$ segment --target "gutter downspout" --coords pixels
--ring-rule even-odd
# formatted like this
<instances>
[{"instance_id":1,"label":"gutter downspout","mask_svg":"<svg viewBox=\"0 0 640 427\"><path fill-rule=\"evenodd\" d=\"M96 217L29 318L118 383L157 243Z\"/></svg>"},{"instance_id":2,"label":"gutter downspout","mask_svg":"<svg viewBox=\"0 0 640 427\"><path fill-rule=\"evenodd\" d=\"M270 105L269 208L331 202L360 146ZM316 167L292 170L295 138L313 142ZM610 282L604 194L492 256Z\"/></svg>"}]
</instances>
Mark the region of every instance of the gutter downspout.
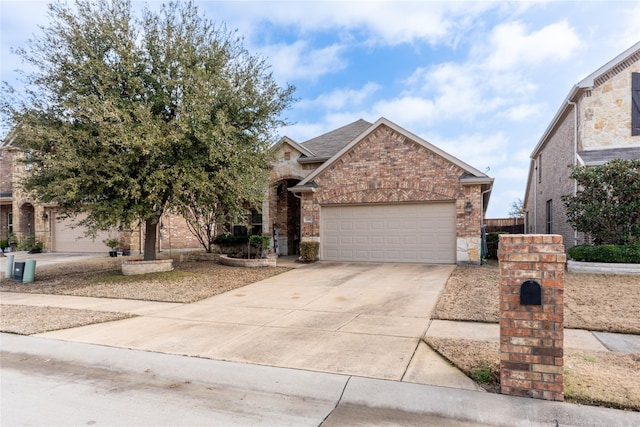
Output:
<instances>
[{"instance_id":1,"label":"gutter downspout","mask_svg":"<svg viewBox=\"0 0 640 427\"><path fill-rule=\"evenodd\" d=\"M538 162L539 156L535 159L534 158L535 164L533 181L534 183L534 195L533 193L534 199L533 203L534 205L533 219L534 225L533 234L537 234L537 223L538 219L537 214L537 185L539 173L538 170L539 166Z\"/></svg>"},{"instance_id":2,"label":"gutter downspout","mask_svg":"<svg viewBox=\"0 0 640 427\"><path fill-rule=\"evenodd\" d=\"M484 194L488 193L488 192L492 191L492 188L490 188L486 190L481 192L481 226L484 225L484 216L485 218L484 209Z\"/></svg>"},{"instance_id":3,"label":"gutter downspout","mask_svg":"<svg viewBox=\"0 0 640 427\"><path fill-rule=\"evenodd\" d=\"M484 229L485 231L485 226L484 222L485 218L484 207L484 194L488 193L488 192L492 191L492 187L491 187L486 190L481 192L481 233L480 264L483 264L484 258L486 255L485 247L486 241L486 237L483 242L482 239Z\"/></svg>"},{"instance_id":4,"label":"gutter downspout","mask_svg":"<svg viewBox=\"0 0 640 427\"><path fill-rule=\"evenodd\" d=\"M577 106L577 102L568 101L567 103L573 107L574 117L574 136L573 159L573 163L574 167L577 167L578 161L577 162L578 134L578 127ZM574 228L574 245L578 245L578 232ZM577 180L574 180L574 185L573 194L574 198L577 194Z\"/></svg>"}]
</instances>

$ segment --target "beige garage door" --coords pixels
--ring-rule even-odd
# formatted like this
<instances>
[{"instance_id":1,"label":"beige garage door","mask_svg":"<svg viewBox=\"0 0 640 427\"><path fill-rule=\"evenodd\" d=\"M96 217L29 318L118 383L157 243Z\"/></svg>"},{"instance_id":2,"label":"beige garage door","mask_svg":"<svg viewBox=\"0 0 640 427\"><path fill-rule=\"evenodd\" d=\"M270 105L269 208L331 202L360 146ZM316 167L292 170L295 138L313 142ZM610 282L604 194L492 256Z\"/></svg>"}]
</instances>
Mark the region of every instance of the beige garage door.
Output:
<instances>
[{"instance_id":1,"label":"beige garage door","mask_svg":"<svg viewBox=\"0 0 640 427\"><path fill-rule=\"evenodd\" d=\"M102 241L109 238L109 234L105 232L98 233L95 239L83 236L86 228L74 226L81 218L75 220L67 219L58 221L54 218L52 219L53 237L53 251L58 252L93 253L101 252L107 254L110 249Z\"/></svg>"},{"instance_id":2,"label":"beige garage door","mask_svg":"<svg viewBox=\"0 0 640 427\"><path fill-rule=\"evenodd\" d=\"M320 228L322 259L338 261L399 262L424 263L456 263L455 203L426 203L424 204L409 204L330 206L321 207L321 224Z\"/></svg>"}]
</instances>

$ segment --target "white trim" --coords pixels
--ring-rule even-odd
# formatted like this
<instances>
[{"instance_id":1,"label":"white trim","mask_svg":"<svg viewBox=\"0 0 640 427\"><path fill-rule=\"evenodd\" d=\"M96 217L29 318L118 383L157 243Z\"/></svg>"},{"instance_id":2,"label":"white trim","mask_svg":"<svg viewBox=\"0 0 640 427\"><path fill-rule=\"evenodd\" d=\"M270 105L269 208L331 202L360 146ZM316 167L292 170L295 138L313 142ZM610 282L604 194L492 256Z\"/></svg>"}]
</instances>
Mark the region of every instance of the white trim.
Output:
<instances>
[{"instance_id":1,"label":"white trim","mask_svg":"<svg viewBox=\"0 0 640 427\"><path fill-rule=\"evenodd\" d=\"M640 49L640 42L638 42L580 81L575 85L573 87L554 116L551 122L543 134L530 156L532 159L536 157L538 153L546 143L548 137L568 108L570 101L577 101L576 95L585 89L589 89L593 87L593 83L596 78L605 73L618 64L624 61Z\"/></svg>"},{"instance_id":2,"label":"white trim","mask_svg":"<svg viewBox=\"0 0 640 427\"><path fill-rule=\"evenodd\" d=\"M271 148L275 150L281 145L285 143L289 145L293 148L297 150L302 154L308 157L315 157L314 153L300 144L288 137L284 136Z\"/></svg>"}]
</instances>

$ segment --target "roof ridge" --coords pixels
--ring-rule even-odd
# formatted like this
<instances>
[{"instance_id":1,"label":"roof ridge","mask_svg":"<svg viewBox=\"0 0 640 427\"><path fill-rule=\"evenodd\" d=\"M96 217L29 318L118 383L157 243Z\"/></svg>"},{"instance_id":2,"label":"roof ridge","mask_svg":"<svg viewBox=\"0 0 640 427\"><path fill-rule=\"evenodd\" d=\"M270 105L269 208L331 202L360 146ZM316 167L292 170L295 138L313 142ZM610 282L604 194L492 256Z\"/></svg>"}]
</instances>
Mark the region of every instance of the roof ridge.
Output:
<instances>
[{"instance_id":1,"label":"roof ridge","mask_svg":"<svg viewBox=\"0 0 640 427\"><path fill-rule=\"evenodd\" d=\"M305 144L312 141L322 138L330 134L334 133L339 132L356 124L364 123L370 126L373 124L361 118L360 119L335 129L326 132L318 136L312 138L308 140L299 143L301 144Z\"/></svg>"},{"instance_id":2,"label":"roof ridge","mask_svg":"<svg viewBox=\"0 0 640 427\"><path fill-rule=\"evenodd\" d=\"M331 157L352 141L373 124L363 119L360 119L353 122L315 137L299 144L314 153L317 157Z\"/></svg>"}]
</instances>

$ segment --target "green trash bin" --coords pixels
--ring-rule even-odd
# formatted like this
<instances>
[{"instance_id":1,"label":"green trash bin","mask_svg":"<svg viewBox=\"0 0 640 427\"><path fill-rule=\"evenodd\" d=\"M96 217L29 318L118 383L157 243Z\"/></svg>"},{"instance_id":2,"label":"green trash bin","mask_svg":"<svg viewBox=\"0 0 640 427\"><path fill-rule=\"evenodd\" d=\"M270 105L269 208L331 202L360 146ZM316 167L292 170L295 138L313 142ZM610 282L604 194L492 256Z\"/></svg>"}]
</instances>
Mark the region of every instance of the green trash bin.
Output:
<instances>
[{"instance_id":1,"label":"green trash bin","mask_svg":"<svg viewBox=\"0 0 640 427\"><path fill-rule=\"evenodd\" d=\"M22 281L22 282L29 283L34 281L35 275L36 264L36 260L26 260L24 270Z\"/></svg>"}]
</instances>

